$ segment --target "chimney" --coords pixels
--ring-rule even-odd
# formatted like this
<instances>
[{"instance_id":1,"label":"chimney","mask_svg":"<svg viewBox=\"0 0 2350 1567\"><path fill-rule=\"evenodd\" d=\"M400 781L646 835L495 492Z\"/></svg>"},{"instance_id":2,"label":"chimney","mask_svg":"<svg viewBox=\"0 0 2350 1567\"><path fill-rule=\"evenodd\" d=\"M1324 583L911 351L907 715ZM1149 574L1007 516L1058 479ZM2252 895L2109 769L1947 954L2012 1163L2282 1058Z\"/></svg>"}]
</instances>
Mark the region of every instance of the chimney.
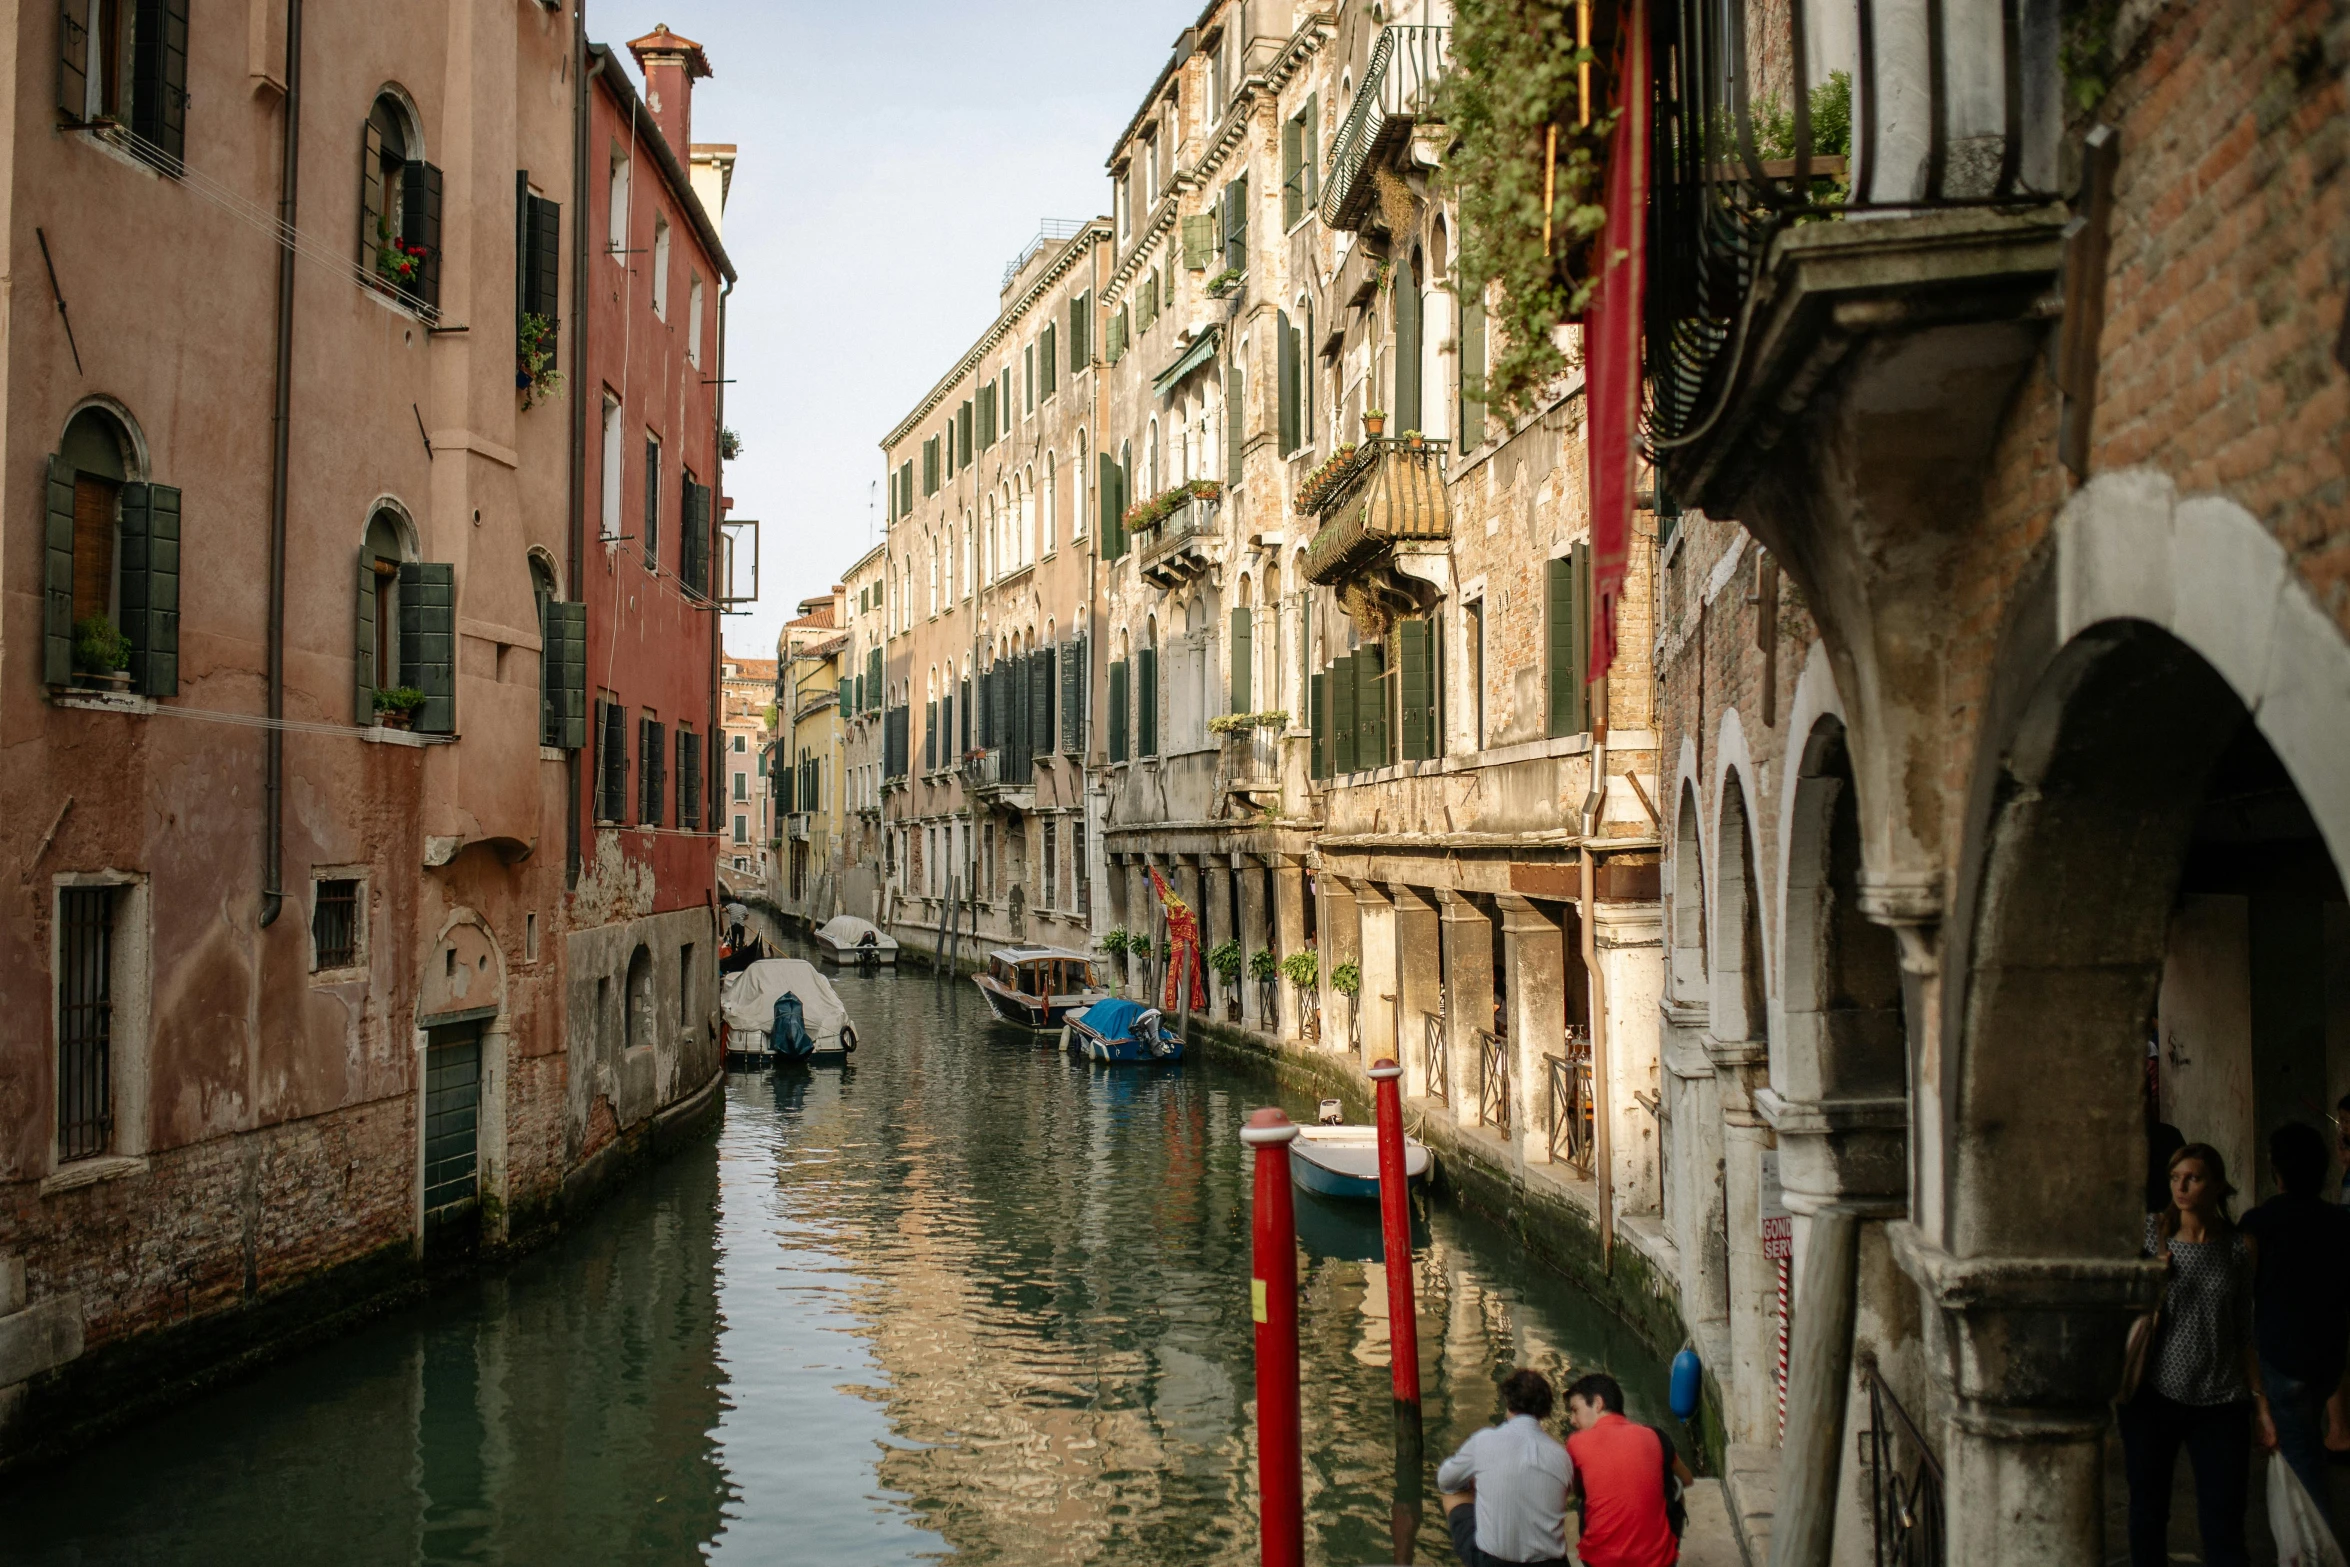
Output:
<instances>
[{"instance_id":1,"label":"chimney","mask_svg":"<svg viewBox=\"0 0 2350 1567\"><path fill-rule=\"evenodd\" d=\"M710 77L713 73L700 44L674 34L662 23L653 32L628 44L645 79L647 107L681 165L690 158L690 102L693 79Z\"/></svg>"}]
</instances>

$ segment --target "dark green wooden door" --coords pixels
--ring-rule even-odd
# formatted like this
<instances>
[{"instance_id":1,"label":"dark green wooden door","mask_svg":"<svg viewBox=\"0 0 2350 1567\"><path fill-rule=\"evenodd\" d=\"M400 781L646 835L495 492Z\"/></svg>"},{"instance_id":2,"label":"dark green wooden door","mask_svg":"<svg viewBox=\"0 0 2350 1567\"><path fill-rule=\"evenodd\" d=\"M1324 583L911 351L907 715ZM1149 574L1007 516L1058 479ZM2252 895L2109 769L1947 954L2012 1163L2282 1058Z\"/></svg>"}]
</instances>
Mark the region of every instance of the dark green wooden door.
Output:
<instances>
[{"instance_id":1,"label":"dark green wooden door","mask_svg":"<svg viewBox=\"0 0 2350 1567\"><path fill-rule=\"evenodd\" d=\"M431 1030L427 1052L424 1149L424 1210L428 1242L438 1230L471 1213L478 1195L478 1138L482 1053L479 1023Z\"/></svg>"}]
</instances>

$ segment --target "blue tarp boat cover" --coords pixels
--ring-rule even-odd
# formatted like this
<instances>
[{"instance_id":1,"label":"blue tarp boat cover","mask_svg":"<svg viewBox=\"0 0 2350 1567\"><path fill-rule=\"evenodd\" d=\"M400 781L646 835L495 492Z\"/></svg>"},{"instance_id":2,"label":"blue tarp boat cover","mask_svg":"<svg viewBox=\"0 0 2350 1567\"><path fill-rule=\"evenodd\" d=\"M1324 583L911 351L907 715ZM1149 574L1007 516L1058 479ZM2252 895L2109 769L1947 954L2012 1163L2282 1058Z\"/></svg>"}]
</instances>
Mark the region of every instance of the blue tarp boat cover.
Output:
<instances>
[{"instance_id":1,"label":"blue tarp boat cover","mask_svg":"<svg viewBox=\"0 0 2350 1567\"><path fill-rule=\"evenodd\" d=\"M1076 1016L1087 1028L1105 1039L1120 1039L1128 1036L1141 1016L1152 1010L1133 1000L1113 998L1097 1002Z\"/></svg>"},{"instance_id":2,"label":"blue tarp boat cover","mask_svg":"<svg viewBox=\"0 0 2350 1567\"><path fill-rule=\"evenodd\" d=\"M796 995L786 992L774 1004L769 1050L775 1055L799 1056L811 1054L815 1044L804 1026L802 1003Z\"/></svg>"}]
</instances>

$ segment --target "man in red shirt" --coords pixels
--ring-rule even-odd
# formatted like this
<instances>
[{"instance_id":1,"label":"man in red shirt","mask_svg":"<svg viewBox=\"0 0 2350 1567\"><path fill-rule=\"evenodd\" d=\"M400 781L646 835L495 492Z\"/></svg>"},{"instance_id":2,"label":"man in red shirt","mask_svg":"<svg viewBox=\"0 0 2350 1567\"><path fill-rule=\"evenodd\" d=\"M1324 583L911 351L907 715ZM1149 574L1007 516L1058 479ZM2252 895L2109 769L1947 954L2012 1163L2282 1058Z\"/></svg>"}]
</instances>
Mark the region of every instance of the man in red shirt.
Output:
<instances>
[{"instance_id":1,"label":"man in red shirt","mask_svg":"<svg viewBox=\"0 0 2350 1567\"><path fill-rule=\"evenodd\" d=\"M1567 1412L1573 1431L1566 1441L1582 1503L1583 1520L1576 1554L1585 1567L1672 1567L1678 1560L1679 1539L1668 1510L1667 1477L1687 1486L1692 1475L1659 1430L1626 1420L1621 1385L1606 1373L1589 1373L1567 1389Z\"/></svg>"}]
</instances>

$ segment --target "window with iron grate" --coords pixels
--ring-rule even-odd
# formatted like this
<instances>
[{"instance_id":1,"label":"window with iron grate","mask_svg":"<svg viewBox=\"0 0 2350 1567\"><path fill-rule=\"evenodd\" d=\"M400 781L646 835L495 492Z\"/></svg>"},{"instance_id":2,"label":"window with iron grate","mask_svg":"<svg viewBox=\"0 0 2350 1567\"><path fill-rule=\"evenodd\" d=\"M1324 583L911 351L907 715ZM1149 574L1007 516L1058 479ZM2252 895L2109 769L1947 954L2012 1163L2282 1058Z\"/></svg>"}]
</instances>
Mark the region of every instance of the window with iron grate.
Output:
<instances>
[{"instance_id":1,"label":"window with iron grate","mask_svg":"<svg viewBox=\"0 0 2350 1567\"><path fill-rule=\"evenodd\" d=\"M350 967L357 963L359 952L358 900L359 882L355 879L328 879L315 882L313 917L313 971Z\"/></svg>"}]
</instances>

